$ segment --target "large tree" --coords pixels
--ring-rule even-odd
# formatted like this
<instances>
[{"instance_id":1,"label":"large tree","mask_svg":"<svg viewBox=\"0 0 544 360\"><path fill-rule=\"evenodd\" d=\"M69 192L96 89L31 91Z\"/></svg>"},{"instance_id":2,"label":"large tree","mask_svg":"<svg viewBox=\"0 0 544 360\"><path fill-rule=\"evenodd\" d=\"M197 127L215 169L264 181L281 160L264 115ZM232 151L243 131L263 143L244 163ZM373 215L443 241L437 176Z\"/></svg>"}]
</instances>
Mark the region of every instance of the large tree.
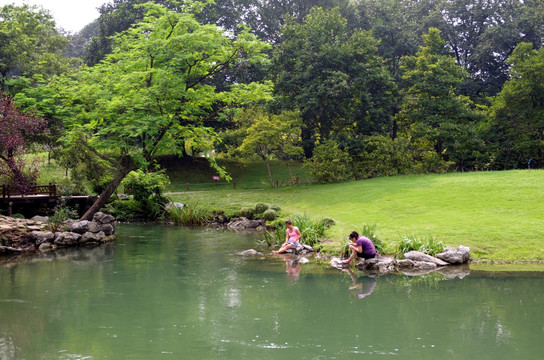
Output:
<instances>
[{"instance_id":1,"label":"large tree","mask_svg":"<svg viewBox=\"0 0 544 360\"><path fill-rule=\"evenodd\" d=\"M496 148L495 158L503 164L502 168L518 167L525 164L529 158L533 158L539 167L542 163L544 154L544 48L534 49L531 43L521 43L516 48L507 62L511 65L510 78L505 84L501 92L495 99L491 109L491 119L488 130L490 138L494 143L492 147Z\"/></svg>"},{"instance_id":2,"label":"large tree","mask_svg":"<svg viewBox=\"0 0 544 360\"><path fill-rule=\"evenodd\" d=\"M302 136L306 157L310 157L316 141L326 139L340 132L347 131L367 134L388 131L391 123L390 110L393 86L381 58L377 56L377 42L368 31L350 31L345 18L341 16L338 9L328 10L313 8L302 24L291 22L284 27L283 41L274 53L274 72L277 96L281 105L289 109L300 110L305 127Z\"/></svg>"},{"instance_id":3,"label":"large tree","mask_svg":"<svg viewBox=\"0 0 544 360\"><path fill-rule=\"evenodd\" d=\"M0 8L0 91L8 91L6 81L21 76L31 77L38 74L42 76L54 75L62 72L67 68L68 62L63 56L63 52L69 41L66 37L59 33L49 12L35 6L23 5L24 6L6 5Z\"/></svg>"},{"instance_id":4,"label":"large tree","mask_svg":"<svg viewBox=\"0 0 544 360\"><path fill-rule=\"evenodd\" d=\"M421 144L429 144L439 157L446 161L457 157L456 149L463 149L466 145L459 142L467 142L474 133L473 129L477 115L470 100L466 97L456 94L456 88L468 75L464 69L456 64L455 60L436 28L431 28L428 34L424 35L424 46L421 46L416 55L403 58L403 78L407 84L407 89L404 94L403 109L398 117L404 126L404 130L410 134Z\"/></svg>"},{"instance_id":5,"label":"large tree","mask_svg":"<svg viewBox=\"0 0 544 360\"><path fill-rule=\"evenodd\" d=\"M147 4L148 13L143 21L117 37L114 52L92 68L84 68L72 78L65 80L67 105L71 111L71 116L65 120L69 131L64 141L79 142L92 153L109 163L115 170L114 178L83 218L88 219L105 204L122 180L130 171L147 166L161 149L180 152L189 138L192 145L202 150L211 148L215 139L214 131L201 122L219 108L216 104L223 106L236 102L250 102L264 96L270 88L266 85L238 83L219 92L208 81L221 74L223 69L239 62L258 62L267 60L261 53L267 47L246 30L233 37L214 25L202 25L196 21L194 15L188 12L177 13L157 4Z\"/></svg>"}]
</instances>

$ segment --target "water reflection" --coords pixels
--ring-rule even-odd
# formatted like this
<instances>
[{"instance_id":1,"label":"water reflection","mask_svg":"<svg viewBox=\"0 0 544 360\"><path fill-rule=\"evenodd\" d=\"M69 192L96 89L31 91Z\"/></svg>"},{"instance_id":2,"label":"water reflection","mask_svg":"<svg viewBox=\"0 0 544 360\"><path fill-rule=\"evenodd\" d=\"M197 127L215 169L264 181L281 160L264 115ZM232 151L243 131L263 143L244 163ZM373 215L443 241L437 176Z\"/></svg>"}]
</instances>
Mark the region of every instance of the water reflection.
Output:
<instances>
[{"instance_id":1,"label":"water reflection","mask_svg":"<svg viewBox=\"0 0 544 360\"><path fill-rule=\"evenodd\" d=\"M376 285L377 281L375 275L370 275L366 277L362 278L358 278L356 274L352 270L349 266L348 268L341 269L346 272L350 275L352 282L348 288L356 298L361 299L370 296L374 292Z\"/></svg>"}]
</instances>

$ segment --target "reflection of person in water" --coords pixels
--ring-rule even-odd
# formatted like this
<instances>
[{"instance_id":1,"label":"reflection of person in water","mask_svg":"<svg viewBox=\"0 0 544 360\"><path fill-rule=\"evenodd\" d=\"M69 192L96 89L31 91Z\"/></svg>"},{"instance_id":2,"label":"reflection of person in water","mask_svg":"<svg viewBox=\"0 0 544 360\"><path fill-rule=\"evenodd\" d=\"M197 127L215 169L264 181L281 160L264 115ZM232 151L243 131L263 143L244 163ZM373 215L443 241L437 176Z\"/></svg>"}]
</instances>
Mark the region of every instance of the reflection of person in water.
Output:
<instances>
[{"instance_id":1,"label":"reflection of person in water","mask_svg":"<svg viewBox=\"0 0 544 360\"><path fill-rule=\"evenodd\" d=\"M300 275L301 265L297 258L293 258L285 257L284 259L286 266L286 268L287 278L294 283L295 282L297 281Z\"/></svg>"},{"instance_id":2,"label":"reflection of person in water","mask_svg":"<svg viewBox=\"0 0 544 360\"><path fill-rule=\"evenodd\" d=\"M347 271L352 279L352 283L348 289L350 290L354 290L354 294L360 299L362 299L372 294L375 288L376 284L376 278L365 278L369 281L359 281L357 277L350 268L346 268L342 271Z\"/></svg>"}]
</instances>

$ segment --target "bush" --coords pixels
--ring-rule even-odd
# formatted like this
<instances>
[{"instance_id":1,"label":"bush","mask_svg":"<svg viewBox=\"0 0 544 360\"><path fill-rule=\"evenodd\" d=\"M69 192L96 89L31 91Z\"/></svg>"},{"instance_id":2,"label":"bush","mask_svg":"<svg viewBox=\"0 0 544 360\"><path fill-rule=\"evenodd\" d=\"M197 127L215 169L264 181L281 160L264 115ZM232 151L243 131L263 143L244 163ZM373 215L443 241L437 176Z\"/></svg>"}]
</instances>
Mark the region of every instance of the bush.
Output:
<instances>
[{"instance_id":1,"label":"bush","mask_svg":"<svg viewBox=\"0 0 544 360\"><path fill-rule=\"evenodd\" d=\"M272 221L276 219L278 215L277 215L276 211L272 209L267 209L263 214L263 219L266 221Z\"/></svg>"},{"instance_id":2,"label":"bush","mask_svg":"<svg viewBox=\"0 0 544 360\"><path fill-rule=\"evenodd\" d=\"M347 164L350 162L348 153L340 149L335 141L331 140L328 140L323 143L316 146L312 158L304 161L304 166L315 180L321 183L329 183L343 181L350 177Z\"/></svg>"},{"instance_id":3,"label":"bush","mask_svg":"<svg viewBox=\"0 0 544 360\"><path fill-rule=\"evenodd\" d=\"M275 210L273 211L279 212L281 209L282 208L278 205L270 205L270 209Z\"/></svg>"},{"instance_id":4,"label":"bush","mask_svg":"<svg viewBox=\"0 0 544 360\"><path fill-rule=\"evenodd\" d=\"M242 208L240 212L240 216L241 216L245 217L249 219L253 218L255 212L253 208Z\"/></svg>"},{"instance_id":5,"label":"bush","mask_svg":"<svg viewBox=\"0 0 544 360\"><path fill-rule=\"evenodd\" d=\"M360 174L357 178L364 178L380 176L392 176L402 174L408 174L412 172L415 163L411 149L409 140L401 137L393 139L385 135L369 136L364 142L364 153L357 157L361 160L355 163L356 171Z\"/></svg>"},{"instance_id":6,"label":"bush","mask_svg":"<svg viewBox=\"0 0 544 360\"><path fill-rule=\"evenodd\" d=\"M255 213L258 214L263 214L267 209L268 211L269 207L267 204L261 203L257 203L255 207Z\"/></svg>"},{"instance_id":7,"label":"bush","mask_svg":"<svg viewBox=\"0 0 544 360\"><path fill-rule=\"evenodd\" d=\"M323 225L327 228L331 228L330 227L335 225L336 224L334 220L330 218L323 218L321 221Z\"/></svg>"}]
</instances>

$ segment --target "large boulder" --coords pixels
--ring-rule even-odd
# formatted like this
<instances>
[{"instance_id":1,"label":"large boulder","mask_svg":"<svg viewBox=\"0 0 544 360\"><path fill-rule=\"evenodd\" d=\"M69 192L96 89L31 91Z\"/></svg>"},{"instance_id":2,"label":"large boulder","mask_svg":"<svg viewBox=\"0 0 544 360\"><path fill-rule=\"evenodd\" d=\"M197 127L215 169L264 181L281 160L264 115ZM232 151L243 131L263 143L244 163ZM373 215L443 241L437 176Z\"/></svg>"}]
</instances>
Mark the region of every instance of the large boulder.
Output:
<instances>
[{"instance_id":1,"label":"large boulder","mask_svg":"<svg viewBox=\"0 0 544 360\"><path fill-rule=\"evenodd\" d=\"M101 231L97 233L88 232L84 233L81 238L80 241L81 244L98 243L102 242L106 235L103 231Z\"/></svg>"},{"instance_id":2,"label":"large boulder","mask_svg":"<svg viewBox=\"0 0 544 360\"><path fill-rule=\"evenodd\" d=\"M82 234L88 231L89 227L89 221L87 220L83 220L81 221L77 221L72 223L70 227L70 231L73 232L77 233Z\"/></svg>"},{"instance_id":3,"label":"large boulder","mask_svg":"<svg viewBox=\"0 0 544 360\"><path fill-rule=\"evenodd\" d=\"M404 258L407 259L415 261L433 263L439 266L446 266L451 264L430 255L417 251L411 251L404 254Z\"/></svg>"},{"instance_id":4,"label":"large boulder","mask_svg":"<svg viewBox=\"0 0 544 360\"><path fill-rule=\"evenodd\" d=\"M58 232L56 233L55 234L55 238L54 242L56 245L63 246L73 246L78 244L80 239L82 235L74 232Z\"/></svg>"},{"instance_id":5,"label":"large boulder","mask_svg":"<svg viewBox=\"0 0 544 360\"><path fill-rule=\"evenodd\" d=\"M115 218L112 215L101 212L96 212L93 217L93 221L94 221L101 224L109 224L115 222Z\"/></svg>"},{"instance_id":6,"label":"large boulder","mask_svg":"<svg viewBox=\"0 0 544 360\"><path fill-rule=\"evenodd\" d=\"M55 234L53 232L49 231L32 231L31 233L31 237L38 246L44 243L53 243L55 238Z\"/></svg>"},{"instance_id":7,"label":"large boulder","mask_svg":"<svg viewBox=\"0 0 544 360\"><path fill-rule=\"evenodd\" d=\"M442 252L436 255L437 258L442 260L450 264L454 264L454 265L467 263L470 258L470 248L460 245L457 249L450 247L447 248Z\"/></svg>"}]
</instances>

